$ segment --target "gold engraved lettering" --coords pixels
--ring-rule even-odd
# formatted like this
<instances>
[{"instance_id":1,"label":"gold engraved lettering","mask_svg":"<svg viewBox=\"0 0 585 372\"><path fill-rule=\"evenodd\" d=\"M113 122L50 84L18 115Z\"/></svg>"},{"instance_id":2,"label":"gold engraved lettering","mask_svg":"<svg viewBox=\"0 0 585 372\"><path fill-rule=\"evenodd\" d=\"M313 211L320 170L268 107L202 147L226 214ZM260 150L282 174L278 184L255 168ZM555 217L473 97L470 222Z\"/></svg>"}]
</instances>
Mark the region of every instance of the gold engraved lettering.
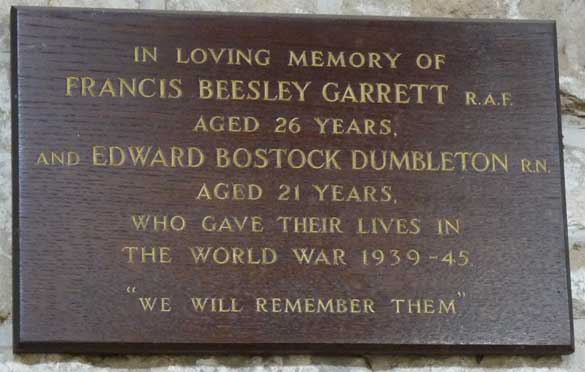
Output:
<instances>
[{"instance_id":1,"label":"gold engraved lettering","mask_svg":"<svg viewBox=\"0 0 585 372\"><path fill-rule=\"evenodd\" d=\"M176 64L186 64L191 63L200 65L209 63L218 65L221 64L229 65L268 66L270 63L270 50L266 49L257 49L259 50L249 49L244 50L233 48L196 48L189 51L186 51L181 48L176 48L177 53Z\"/></svg>"},{"instance_id":2,"label":"gold engraved lettering","mask_svg":"<svg viewBox=\"0 0 585 372\"><path fill-rule=\"evenodd\" d=\"M295 216L277 216L276 221L280 223L281 232L286 233L315 234L342 234L343 232L341 225L341 219L337 217L325 217L305 216L301 217Z\"/></svg>"},{"instance_id":3,"label":"gold engraved lettering","mask_svg":"<svg viewBox=\"0 0 585 372\"><path fill-rule=\"evenodd\" d=\"M232 297L228 298L218 297L191 297L191 301L193 308L194 312L201 312L224 313L237 313L242 312L243 306L239 304L237 299Z\"/></svg>"},{"instance_id":4,"label":"gold engraved lettering","mask_svg":"<svg viewBox=\"0 0 585 372\"><path fill-rule=\"evenodd\" d=\"M45 166L74 166L79 165L80 161L80 156L77 152L69 151L63 151L59 152L51 151L46 153L44 152L40 152L34 165Z\"/></svg>"},{"instance_id":5,"label":"gold engraved lettering","mask_svg":"<svg viewBox=\"0 0 585 372\"><path fill-rule=\"evenodd\" d=\"M213 116L208 118L201 114L192 130L194 132L213 132L218 133L222 132L237 133L241 132L248 133L256 132L260 126L259 120L257 118L250 116L243 117L235 116L225 116L221 115Z\"/></svg>"},{"instance_id":6,"label":"gold engraved lettering","mask_svg":"<svg viewBox=\"0 0 585 372\"><path fill-rule=\"evenodd\" d=\"M429 100L434 104L443 105L445 102L445 95L448 89L448 85L438 84L416 84L384 83L385 82L372 83L342 84L335 82L326 82L322 88L322 97L326 102L335 103L369 103L384 104L389 103L402 104L406 104L410 103L412 98L416 104L422 104Z\"/></svg>"},{"instance_id":7,"label":"gold engraved lettering","mask_svg":"<svg viewBox=\"0 0 585 372\"><path fill-rule=\"evenodd\" d=\"M231 200L235 201L254 200L259 200L263 195L263 190L258 184L240 184L236 183L232 184L220 182L214 185L209 185L204 182L194 198L197 200Z\"/></svg>"},{"instance_id":8,"label":"gold engraved lettering","mask_svg":"<svg viewBox=\"0 0 585 372\"><path fill-rule=\"evenodd\" d=\"M156 309L161 312L171 312L172 308L169 297L140 297L138 299L144 312L152 312Z\"/></svg>"},{"instance_id":9,"label":"gold engraved lettering","mask_svg":"<svg viewBox=\"0 0 585 372\"><path fill-rule=\"evenodd\" d=\"M319 134L324 135L380 135L384 136L392 134L391 121L390 119L382 119L377 121L370 119L353 119L348 121L338 118L314 117L313 120L315 124L319 127Z\"/></svg>"},{"instance_id":10,"label":"gold engraved lettering","mask_svg":"<svg viewBox=\"0 0 585 372\"><path fill-rule=\"evenodd\" d=\"M306 98L306 92L311 82L284 81L254 80L247 81L241 80L218 80L198 79L198 86L199 98L205 100L241 100L252 101L289 102L291 101L304 102Z\"/></svg>"},{"instance_id":11,"label":"gold engraved lettering","mask_svg":"<svg viewBox=\"0 0 585 372\"><path fill-rule=\"evenodd\" d=\"M359 203L378 202L389 202L393 201L391 189L391 185L373 186L369 185L357 186L347 186L335 184L312 184L312 189L318 192L318 200L321 202L355 202Z\"/></svg>"},{"instance_id":12,"label":"gold engraved lettering","mask_svg":"<svg viewBox=\"0 0 585 372\"><path fill-rule=\"evenodd\" d=\"M258 265L267 265L274 264L278 259L278 255L275 249L266 247L262 248L216 247L208 247L197 246L188 248L195 264L214 264L223 265L228 264L239 265L243 264Z\"/></svg>"},{"instance_id":13,"label":"gold engraved lettering","mask_svg":"<svg viewBox=\"0 0 585 372\"><path fill-rule=\"evenodd\" d=\"M521 169L522 173L533 174L550 173L550 169L548 165L547 160L543 159L544 160L538 159L533 160L522 158L521 161Z\"/></svg>"},{"instance_id":14,"label":"gold engraved lettering","mask_svg":"<svg viewBox=\"0 0 585 372\"><path fill-rule=\"evenodd\" d=\"M225 232L229 233L242 232L262 233L264 230L262 217L258 216L247 216L239 217L235 216L219 217L208 215L203 218L201 224L203 231L208 232Z\"/></svg>"},{"instance_id":15,"label":"gold engraved lettering","mask_svg":"<svg viewBox=\"0 0 585 372\"><path fill-rule=\"evenodd\" d=\"M401 298L395 298L390 301L393 306L393 311L397 314L403 313L410 314L456 314L456 305L454 299L444 299L440 298L436 299L427 299L423 298L419 299Z\"/></svg>"},{"instance_id":16,"label":"gold engraved lettering","mask_svg":"<svg viewBox=\"0 0 585 372\"><path fill-rule=\"evenodd\" d=\"M138 262L143 264L148 263L153 263L168 264L172 262L170 255L171 247L137 247L127 246L122 248L122 252L127 253L128 259L127 263L132 264L138 261Z\"/></svg>"},{"instance_id":17,"label":"gold engraved lettering","mask_svg":"<svg viewBox=\"0 0 585 372\"><path fill-rule=\"evenodd\" d=\"M300 169L306 167L314 169L341 169L337 157L342 150L319 149L307 150L292 148L294 149L278 148L261 148L250 150L243 148L237 148L232 151L226 148L218 147L216 150L216 166L219 168L226 168L230 167L241 168L256 168L261 169L271 167L278 169L287 167L293 169Z\"/></svg>"},{"instance_id":18,"label":"gold engraved lettering","mask_svg":"<svg viewBox=\"0 0 585 372\"><path fill-rule=\"evenodd\" d=\"M352 68L359 69L363 68L376 69L396 69L398 59L403 54L399 53L384 52L380 53L377 52L341 51L304 50L298 51L289 50L288 66L294 67L341 68Z\"/></svg>"},{"instance_id":19,"label":"gold engraved lettering","mask_svg":"<svg viewBox=\"0 0 585 372\"><path fill-rule=\"evenodd\" d=\"M134 62L137 63L145 63L150 61L157 62L157 47L151 47L137 46L135 47L134 48Z\"/></svg>"},{"instance_id":20,"label":"gold engraved lettering","mask_svg":"<svg viewBox=\"0 0 585 372\"><path fill-rule=\"evenodd\" d=\"M203 165L205 158L204 152L196 147L191 147L185 148L174 146L167 148L140 145L123 147L119 146L109 146L93 145L92 165L96 166L111 167L131 166L134 167L164 167L169 168L182 167L197 168Z\"/></svg>"},{"instance_id":21,"label":"gold engraved lettering","mask_svg":"<svg viewBox=\"0 0 585 372\"><path fill-rule=\"evenodd\" d=\"M144 214L140 215L131 215L132 224L136 231L168 232L169 231L179 232L184 230L186 226L186 220L183 216L177 215L173 216L163 215L155 215Z\"/></svg>"},{"instance_id":22,"label":"gold engraved lettering","mask_svg":"<svg viewBox=\"0 0 585 372\"><path fill-rule=\"evenodd\" d=\"M115 98L136 97L148 98L177 99L183 97L182 80L178 78L164 79L157 79L153 77L137 78L126 78L118 77L112 78L98 79L87 76L66 76L65 97L111 97Z\"/></svg>"},{"instance_id":23,"label":"gold engraved lettering","mask_svg":"<svg viewBox=\"0 0 585 372\"><path fill-rule=\"evenodd\" d=\"M385 234L408 235L418 235L421 231L421 221L417 218L389 218L371 217L373 218L357 217L357 225L356 234Z\"/></svg>"},{"instance_id":24,"label":"gold engraved lettering","mask_svg":"<svg viewBox=\"0 0 585 372\"><path fill-rule=\"evenodd\" d=\"M319 314L323 313L332 314L370 314L375 313L375 304L373 300L369 298L314 298L310 297L302 298L274 298L256 297L256 312L261 313L288 313Z\"/></svg>"},{"instance_id":25,"label":"gold engraved lettering","mask_svg":"<svg viewBox=\"0 0 585 372\"><path fill-rule=\"evenodd\" d=\"M407 151L400 153L390 150L373 150L367 151L355 149L351 151L352 169L356 170L371 169L379 171L386 170L424 171L437 172L452 172L456 171L481 173L502 171L507 173L509 169L508 164L508 153L457 152L442 151L438 153L430 151L423 152L419 151Z\"/></svg>"},{"instance_id":26,"label":"gold engraved lettering","mask_svg":"<svg viewBox=\"0 0 585 372\"><path fill-rule=\"evenodd\" d=\"M347 265L345 258L345 251L342 249L333 249L329 251L324 249L308 248L292 248L293 253L298 263L302 265L329 266L340 266Z\"/></svg>"}]
</instances>

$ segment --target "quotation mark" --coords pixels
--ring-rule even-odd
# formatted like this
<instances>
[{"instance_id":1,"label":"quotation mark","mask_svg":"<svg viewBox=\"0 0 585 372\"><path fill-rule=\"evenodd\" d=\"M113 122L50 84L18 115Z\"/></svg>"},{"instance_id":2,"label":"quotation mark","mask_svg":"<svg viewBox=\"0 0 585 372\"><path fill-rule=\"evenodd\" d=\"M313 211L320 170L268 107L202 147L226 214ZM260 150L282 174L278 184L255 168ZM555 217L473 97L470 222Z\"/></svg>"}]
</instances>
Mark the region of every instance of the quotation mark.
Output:
<instances>
[{"instance_id":1,"label":"quotation mark","mask_svg":"<svg viewBox=\"0 0 585 372\"><path fill-rule=\"evenodd\" d=\"M134 286L129 286L126 288L126 292L129 294L132 294L136 293L136 287Z\"/></svg>"},{"instance_id":2,"label":"quotation mark","mask_svg":"<svg viewBox=\"0 0 585 372\"><path fill-rule=\"evenodd\" d=\"M457 296L461 298L465 297L466 295L467 294L463 291L457 291Z\"/></svg>"}]
</instances>

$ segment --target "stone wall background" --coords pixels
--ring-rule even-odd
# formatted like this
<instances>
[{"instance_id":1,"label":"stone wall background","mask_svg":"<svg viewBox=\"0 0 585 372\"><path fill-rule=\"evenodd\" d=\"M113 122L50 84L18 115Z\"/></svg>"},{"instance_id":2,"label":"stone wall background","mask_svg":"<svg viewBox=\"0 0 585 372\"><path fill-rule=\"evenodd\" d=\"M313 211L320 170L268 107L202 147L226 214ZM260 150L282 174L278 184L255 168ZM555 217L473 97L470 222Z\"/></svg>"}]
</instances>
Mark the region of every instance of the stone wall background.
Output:
<instances>
[{"instance_id":1,"label":"stone wall background","mask_svg":"<svg viewBox=\"0 0 585 372\"><path fill-rule=\"evenodd\" d=\"M0 0L0 372L9 371L210 371L240 370L245 371L390 371L500 371L585 371L585 0L320 0L85 0ZM11 181L10 76L9 15L10 5L69 6L107 8L249 12L262 12L437 17L537 19L553 19L557 20L561 92L562 96L565 167L572 286L575 322L576 352L569 356L539 357L380 357L376 356L348 357L279 356L265 357L230 356L226 357L161 357L120 356L116 357L86 357L62 355L42 355L16 356L12 354L12 326Z\"/></svg>"}]
</instances>

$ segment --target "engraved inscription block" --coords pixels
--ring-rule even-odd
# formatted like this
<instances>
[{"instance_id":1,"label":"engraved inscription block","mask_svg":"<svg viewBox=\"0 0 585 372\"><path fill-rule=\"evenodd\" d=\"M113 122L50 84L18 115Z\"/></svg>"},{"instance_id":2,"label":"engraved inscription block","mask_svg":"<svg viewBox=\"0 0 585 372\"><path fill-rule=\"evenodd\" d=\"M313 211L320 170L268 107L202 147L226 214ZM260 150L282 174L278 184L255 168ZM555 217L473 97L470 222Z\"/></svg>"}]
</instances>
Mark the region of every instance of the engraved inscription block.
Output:
<instances>
[{"instance_id":1,"label":"engraved inscription block","mask_svg":"<svg viewBox=\"0 0 585 372\"><path fill-rule=\"evenodd\" d=\"M16 352L131 353L241 352L250 353L570 353L573 347L554 22L458 21L277 15L233 15L19 7L12 10L14 202L14 346Z\"/></svg>"}]
</instances>

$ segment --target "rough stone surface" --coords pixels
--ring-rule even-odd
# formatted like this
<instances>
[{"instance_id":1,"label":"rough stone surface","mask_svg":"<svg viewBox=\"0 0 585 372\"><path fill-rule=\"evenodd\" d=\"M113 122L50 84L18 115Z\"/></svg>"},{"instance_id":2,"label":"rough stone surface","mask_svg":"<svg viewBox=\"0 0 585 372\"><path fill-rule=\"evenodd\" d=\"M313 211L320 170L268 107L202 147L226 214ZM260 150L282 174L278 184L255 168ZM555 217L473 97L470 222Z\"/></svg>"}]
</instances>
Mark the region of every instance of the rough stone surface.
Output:
<instances>
[{"instance_id":1,"label":"rough stone surface","mask_svg":"<svg viewBox=\"0 0 585 372\"><path fill-rule=\"evenodd\" d=\"M571 115L563 115L563 138L564 148L566 181L567 211L569 228L576 231L585 229L585 195L583 188L585 184L585 120Z\"/></svg>"},{"instance_id":2,"label":"rough stone surface","mask_svg":"<svg viewBox=\"0 0 585 372\"><path fill-rule=\"evenodd\" d=\"M48 0L48 5L58 7L81 7L104 8L115 8L138 9L165 9L165 0L92 0Z\"/></svg>"},{"instance_id":3,"label":"rough stone surface","mask_svg":"<svg viewBox=\"0 0 585 372\"><path fill-rule=\"evenodd\" d=\"M509 7L508 2L502 0L492 1L478 1L456 0L439 1L427 0L414 1L412 13L418 16L434 17L436 16L447 17L470 18L468 17L479 18L503 18L508 15Z\"/></svg>"},{"instance_id":4,"label":"rough stone surface","mask_svg":"<svg viewBox=\"0 0 585 372\"><path fill-rule=\"evenodd\" d=\"M10 1L0 0L0 372L11 371L116 371L292 371L402 371L406 372L431 371L449 372L470 371L585 371L585 0L362 0L160 0L14 0ZM10 161L9 52L9 5L69 6L210 11L306 13L436 17L521 18L553 19L557 21L561 88L562 92L565 169L572 287L574 300L576 351L573 355L535 358L523 357L424 357L323 357L301 356L248 357L244 356L218 357L174 357L170 356L148 357L124 356L106 358L62 355L14 356L11 351L12 343L11 238Z\"/></svg>"},{"instance_id":5,"label":"rough stone surface","mask_svg":"<svg viewBox=\"0 0 585 372\"><path fill-rule=\"evenodd\" d=\"M559 58L559 62L561 73L561 85L563 90L582 99L585 99L585 39L582 38L585 33L585 1L581 0L547 0L539 1L521 0L518 5L518 9L523 18L548 19L557 19L557 25Z\"/></svg>"},{"instance_id":6,"label":"rough stone surface","mask_svg":"<svg viewBox=\"0 0 585 372\"><path fill-rule=\"evenodd\" d=\"M357 1L345 0L338 9L331 9L330 13L335 13L361 15L366 14L370 15L387 16L408 16L412 5L412 1L408 0L391 1L381 0ZM329 2L326 1L320 1L321 4Z\"/></svg>"},{"instance_id":7,"label":"rough stone surface","mask_svg":"<svg viewBox=\"0 0 585 372\"><path fill-rule=\"evenodd\" d=\"M309 0L302 0L281 2L261 0L225 0L221 1L205 0L169 0L167 3L167 10L186 10L234 12L263 12L308 13L316 13L318 6L317 2Z\"/></svg>"}]
</instances>

